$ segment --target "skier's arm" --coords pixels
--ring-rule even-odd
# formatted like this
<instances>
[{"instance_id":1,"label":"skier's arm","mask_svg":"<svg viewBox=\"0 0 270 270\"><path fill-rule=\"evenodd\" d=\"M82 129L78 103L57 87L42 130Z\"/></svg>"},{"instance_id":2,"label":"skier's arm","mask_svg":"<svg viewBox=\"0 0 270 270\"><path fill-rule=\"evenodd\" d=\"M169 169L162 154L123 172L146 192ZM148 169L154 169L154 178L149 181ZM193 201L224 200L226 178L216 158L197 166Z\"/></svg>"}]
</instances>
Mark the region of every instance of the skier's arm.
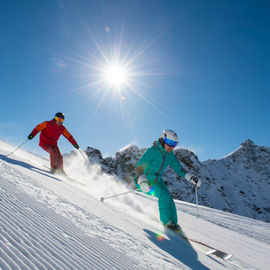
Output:
<instances>
[{"instance_id":1,"label":"skier's arm","mask_svg":"<svg viewBox=\"0 0 270 270\"><path fill-rule=\"evenodd\" d=\"M152 158L152 148L148 148L138 162L136 167L135 168L135 177L134 179L135 183L136 183L140 175L144 174L144 172L150 162L151 162Z\"/></svg>"},{"instance_id":2,"label":"skier's arm","mask_svg":"<svg viewBox=\"0 0 270 270\"><path fill-rule=\"evenodd\" d=\"M173 158L173 159L170 165L170 166L176 173L184 178L185 178L186 172L183 168L181 164L174 155Z\"/></svg>"},{"instance_id":3,"label":"skier's arm","mask_svg":"<svg viewBox=\"0 0 270 270\"><path fill-rule=\"evenodd\" d=\"M152 158L152 147L148 149L147 149L143 155L138 162L135 170L137 173L137 170L140 175L141 175L147 167L150 162L151 162Z\"/></svg>"},{"instance_id":4,"label":"skier's arm","mask_svg":"<svg viewBox=\"0 0 270 270\"><path fill-rule=\"evenodd\" d=\"M180 163L174 155L174 159L170 165L175 171L178 174L184 178L188 181L197 186L198 188L201 184L201 180L197 177L186 172L183 168Z\"/></svg>"},{"instance_id":5,"label":"skier's arm","mask_svg":"<svg viewBox=\"0 0 270 270\"><path fill-rule=\"evenodd\" d=\"M79 147L77 143L73 137L68 131L66 128L65 128L62 134L63 134L63 136L67 138L72 145L77 149L79 149Z\"/></svg>"},{"instance_id":6,"label":"skier's arm","mask_svg":"<svg viewBox=\"0 0 270 270\"><path fill-rule=\"evenodd\" d=\"M30 140L35 137L38 133L47 127L47 121L45 121L41 123L36 126L28 136L29 141Z\"/></svg>"}]
</instances>

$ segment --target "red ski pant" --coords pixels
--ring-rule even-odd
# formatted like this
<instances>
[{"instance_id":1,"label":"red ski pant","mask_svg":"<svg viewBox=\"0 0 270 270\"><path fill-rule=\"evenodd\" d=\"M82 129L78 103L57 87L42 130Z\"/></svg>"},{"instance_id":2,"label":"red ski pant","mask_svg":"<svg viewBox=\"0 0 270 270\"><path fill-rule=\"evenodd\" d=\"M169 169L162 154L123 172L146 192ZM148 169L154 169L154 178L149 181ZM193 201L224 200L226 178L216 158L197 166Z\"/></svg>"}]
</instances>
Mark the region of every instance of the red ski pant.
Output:
<instances>
[{"instance_id":1,"label":"red ski pant","mask_svg":"<svg viewBox=\"0 0 270 270\"><path fill-rule=\"evenodd\" d=\"M59 169L63 170L63 158L58 147L58 146L47 145L43 145L40 147L50 154L50 162L51 168L55 169Z\"/></svg>"}]
</instances>

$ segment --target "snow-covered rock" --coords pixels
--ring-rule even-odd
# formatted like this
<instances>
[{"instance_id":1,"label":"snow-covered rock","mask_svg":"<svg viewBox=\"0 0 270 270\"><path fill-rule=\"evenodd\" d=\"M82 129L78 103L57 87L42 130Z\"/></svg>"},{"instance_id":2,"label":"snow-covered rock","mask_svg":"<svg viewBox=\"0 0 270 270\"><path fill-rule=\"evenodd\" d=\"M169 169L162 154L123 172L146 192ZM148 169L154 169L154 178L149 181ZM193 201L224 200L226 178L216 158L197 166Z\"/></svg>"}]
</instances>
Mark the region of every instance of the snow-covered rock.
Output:
<instances>
[{"instance_id":1,"label":"snow-covered rock","mask_svg":"<svg viewBox=\"0 0 270 270\"><path fill-rule=\"evenodd\" d=\"M207 196L208 192L205 192L205 200L204 204L215 208L242 215L270 222L270 147L256 146L251 140L247 140L234 152L219 160L211 160L203 162L205 169L202 175L209 182L204 186L208 186L211 196ZM212 181L215 185L210 185Z\"/></svg>"}]
</instances>

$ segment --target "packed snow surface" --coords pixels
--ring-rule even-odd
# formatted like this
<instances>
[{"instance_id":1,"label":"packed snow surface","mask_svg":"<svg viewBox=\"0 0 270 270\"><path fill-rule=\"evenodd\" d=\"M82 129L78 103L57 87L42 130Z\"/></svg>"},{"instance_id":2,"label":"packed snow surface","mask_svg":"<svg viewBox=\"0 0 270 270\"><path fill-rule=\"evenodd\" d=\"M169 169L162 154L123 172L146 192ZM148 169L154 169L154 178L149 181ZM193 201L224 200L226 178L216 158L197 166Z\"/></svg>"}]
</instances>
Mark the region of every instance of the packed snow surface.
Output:
<instances>
[{"instance_id":1,"label":"packed snow surface","mask_svg":"<svg viewBox=\"0 0 270 270\"><path fill-rule=\"evenodd\" d=\"M156 198L132 192L126 193L120 196L106 199L111 196L129 191L128 186L115 177L104 174L98 166L90 166L80 154L74 155L73 159L65 160L65 169L71 179L49 174L49 160L19 149L13 154L7 156L15 147L0 141L0 269L140 269L266 269L270 264L270 224L217 210L180 201L176 201L179 221L187 236L232 254L232 258L226 261L199 253L184 241L167 235L163 233L163 228L159 221L157 202ZM100 202L101 197L105 198L104 202Z\"/></svg>"}]
</instances>

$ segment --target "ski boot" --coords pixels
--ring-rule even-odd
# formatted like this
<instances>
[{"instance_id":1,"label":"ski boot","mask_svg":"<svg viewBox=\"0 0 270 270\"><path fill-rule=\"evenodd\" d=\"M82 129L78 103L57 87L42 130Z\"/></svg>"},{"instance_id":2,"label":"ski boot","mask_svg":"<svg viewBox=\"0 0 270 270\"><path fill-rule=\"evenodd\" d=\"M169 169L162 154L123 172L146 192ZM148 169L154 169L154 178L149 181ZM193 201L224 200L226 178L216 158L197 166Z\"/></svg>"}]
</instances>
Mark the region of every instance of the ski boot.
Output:
<instances>
[{"instance_id":1,"label":"ski boot","mask_svg":"<svg viewBox=\"0 0 270 270\"><path fill-rule=\"evenodd\" d=\"M67 178L67 175L63 169L57 168L51 168L51 172L52 174L66 176Z\"/></svg>"},{"instance_id":2,"label":"ski boot","mask_svg":"<svg viewBox=\"0 0 270 270\"><path fill-rule=\"evenodd\" d=\"M181 227L179 226L181 225L176 224L171 221L170 221L166 224L164 224L165 231L169 231L170 233L170 231L180 235L184 235L184 233Z\"/></svg>"}]
</instances>

